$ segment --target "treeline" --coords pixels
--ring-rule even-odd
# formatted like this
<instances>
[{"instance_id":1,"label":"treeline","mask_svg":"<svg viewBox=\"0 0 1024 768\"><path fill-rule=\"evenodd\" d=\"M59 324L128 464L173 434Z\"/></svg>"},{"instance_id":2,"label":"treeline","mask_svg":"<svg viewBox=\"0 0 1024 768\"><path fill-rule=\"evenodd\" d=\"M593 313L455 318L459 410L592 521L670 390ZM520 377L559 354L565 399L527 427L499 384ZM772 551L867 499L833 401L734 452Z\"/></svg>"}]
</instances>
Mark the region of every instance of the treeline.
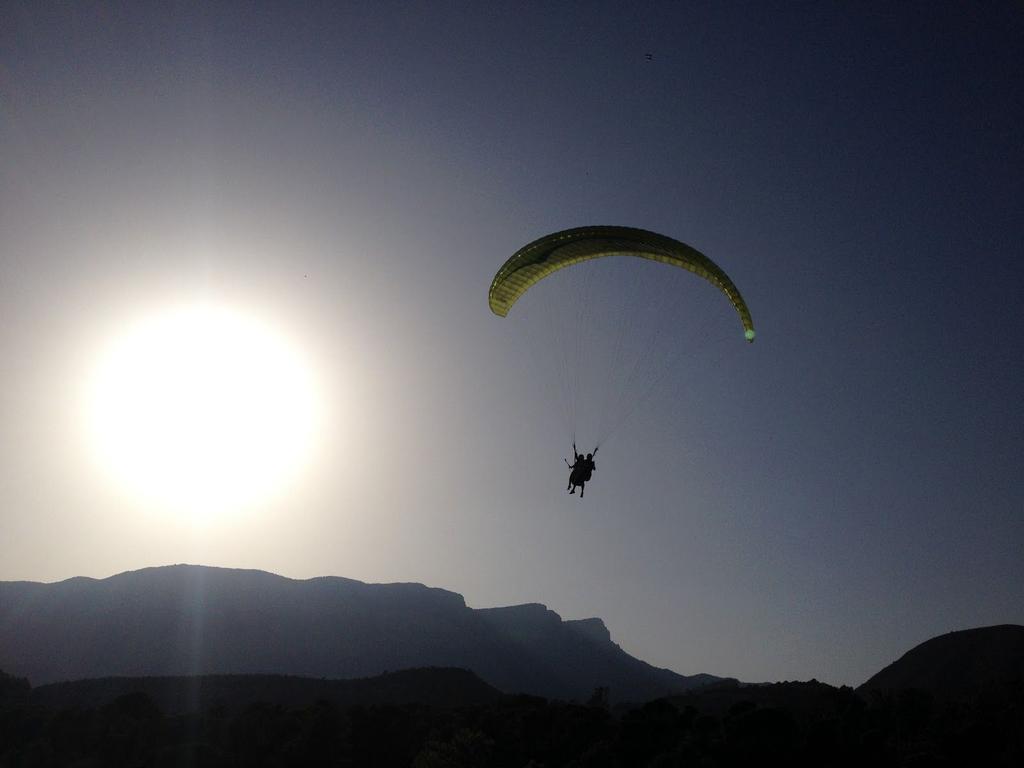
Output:
<instances>
[{"instance_id":1,"label":"treeline","mask_svg":"<svg viewBox=\"0 0 1024 768\"><path fill-rule=\"evenodd\" d=\"M30 702L27 682L0 678L0 767L127 766L351 766L435 768L489 767L493 768L739 766L774 763L796 766L1024 766L1024 687L1019 682L992 688L972 704L939 704L918 690L863 698L850 689L815 685L815 709L808 709L802 683L781 683L751 692L742 688L714 692L706 709L699 708L700 696L652 701L640 707L609 710L607 691L599 689L588 703L566 703L525 696L504 696L490 703L451 708L415 704L340 706L326 700L298 708L260 702L234 711L217 704L199 714L167 715L145 693L129 693L99 707L52 709Z\"/></svg>"}]
</instances>

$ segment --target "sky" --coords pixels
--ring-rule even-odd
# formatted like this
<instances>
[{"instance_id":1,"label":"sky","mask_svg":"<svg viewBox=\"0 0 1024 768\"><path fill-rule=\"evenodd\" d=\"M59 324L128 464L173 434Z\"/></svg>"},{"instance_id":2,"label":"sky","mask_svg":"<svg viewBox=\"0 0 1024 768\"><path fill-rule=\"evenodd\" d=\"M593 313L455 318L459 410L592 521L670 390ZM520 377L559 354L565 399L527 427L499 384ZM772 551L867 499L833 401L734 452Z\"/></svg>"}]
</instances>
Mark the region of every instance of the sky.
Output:
<instances>
[{"instance_id":1,"label":"sky","mask_svg":"<svg viewBox=\"0 0 1024 768\"><path fill-rule=\"evenodd\" d=\"M541 601L565 618L601 617L626 652L684 674L705 672L753 681L797 679L856 685L918 643L949 630L1024 621L1024 344L1021 340L1024 222L1024 11L1018 2L893 4L696 2L4 3L0 19L0 579L51 581L181 562L263 569L298 579L332 574L372 582L415 581L459 592L473 608ZM580 385L552 350L542 313L571 311L569 283L538 284L505 319L489 313L486 290L499 266L524 244L554 231L594 223L643 227L689 243L716 261L740 287L753 314L758 340L748 345L729 302L696 277L664 267L628 298L618 292L621 263L593 274L606 299L586 306L587 368ZM254 348L286 350L228 381L239 444L186 437L165 455L178 413L130 393L183 371L192 387L214 386L245 342L204 325L201 364L140 331L192 306L220 308L251 331ZM657 334L637 402L602 447L584 500L564 492L573 431L591 441L594 426L568 420L563 394L616 396L619 377L603 327L619 327L635 307L647 313L626 344ZM162 496L188 460L253 492L223 506ZM137 457L162 456L163 484L140 492ZM100 369L116 382L104 395L115 416L101 418L92 391ZM117 472L96 433L120 441ZM278 371L294 371L299 390L278 383ZM111 349L129 349L111 369Z\"/></svg>"}]
</instances>

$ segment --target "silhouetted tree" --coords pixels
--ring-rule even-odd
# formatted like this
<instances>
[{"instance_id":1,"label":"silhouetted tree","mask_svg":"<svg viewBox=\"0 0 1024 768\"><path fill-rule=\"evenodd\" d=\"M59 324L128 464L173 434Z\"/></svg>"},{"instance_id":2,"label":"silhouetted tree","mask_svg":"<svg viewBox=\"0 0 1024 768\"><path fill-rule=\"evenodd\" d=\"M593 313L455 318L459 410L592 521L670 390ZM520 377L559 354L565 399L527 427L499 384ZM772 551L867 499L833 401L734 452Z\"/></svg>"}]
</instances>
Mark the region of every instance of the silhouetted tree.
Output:
<instances>
[{"instance_id":1,"label":"silhouetted tree","mask_svg":"<svg viewBox=\"0 0 1024 768\"><path fill-rule=\"evenodd\" d=\"M610 692L608 687L604 686L600 686L595 688L585 705L589 707L595 707L607 710L610 709Z\"/></svg>"},{"instance_id":2,"label":"silhouetted tree","mask_svg":"<svg viewBox=\"0 0 1024 768\"><path fill-rule=\"evenodd\" d=\"M8 674L0 670L0 705L16 705L24 703L27 700L31 687L28 680L24 678L18 678Z\"/></svg>"}]
</instances>

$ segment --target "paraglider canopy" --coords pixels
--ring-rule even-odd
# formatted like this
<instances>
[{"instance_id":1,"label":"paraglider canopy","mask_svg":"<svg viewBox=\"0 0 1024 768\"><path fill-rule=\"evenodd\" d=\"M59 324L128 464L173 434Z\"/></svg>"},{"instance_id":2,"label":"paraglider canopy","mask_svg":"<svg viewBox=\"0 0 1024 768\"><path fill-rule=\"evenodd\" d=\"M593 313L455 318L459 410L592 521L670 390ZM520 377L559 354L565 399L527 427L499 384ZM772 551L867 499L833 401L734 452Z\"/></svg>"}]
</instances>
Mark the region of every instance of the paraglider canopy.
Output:
<instances>
[{"instance_id":1,"label":"paraglider canopy","mask_svg":"<svg viewBox=\"0 0 1024 768\"><path fill-rule=\"evenodd\" d=\"M535 283L559 270L582 262L607 256L629 256L647 259L688 270L716 286L730 301L740 316L746 340L751 343L755 336L751 315L744 300L735 285L722 269L696 249L666 236L645 230L619 226L588 226L556 232L529 243L507 260L494 277L489 292L489 306L495 314L504 317L520 297Z\"/></svg>"}]
</instances>

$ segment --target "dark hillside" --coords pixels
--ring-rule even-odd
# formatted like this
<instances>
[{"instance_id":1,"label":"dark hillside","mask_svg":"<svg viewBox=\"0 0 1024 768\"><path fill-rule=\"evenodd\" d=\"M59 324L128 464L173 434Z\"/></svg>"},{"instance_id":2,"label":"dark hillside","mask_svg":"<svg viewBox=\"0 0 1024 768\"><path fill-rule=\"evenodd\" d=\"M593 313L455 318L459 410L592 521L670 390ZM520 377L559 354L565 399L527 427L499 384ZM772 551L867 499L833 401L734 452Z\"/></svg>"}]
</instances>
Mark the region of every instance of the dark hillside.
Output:
<instances>
[{"instance_id":1,"label":"dark hillside","mask_svg":"<svg viewBox=\"0 0 1024 768\"><path fill-rule=\"evenodd\" d=\"M896 661L883 669L857 689L860 693L895 691L915 689L927 692L938 700L970 701L986 690L1016 681L1024 681L1024 625L999 625L953 632L933 638L913 648Z\"/></svg>"},{"instance_id":2,"label":"dark hillside","mask_svg":"<svg viewBox=\"0 0 1024 768\"><path fill-rule=\"evenodd\" d=\"M804 717L830 716L853 707L861 706L861 700L850 687L837 688L814 680L804 682L791 681L768 684L744 684L734 681L718 683L677 696L671 697L670 701L679 708L693 707L702 712L720 716L743 708L776 708Z\"/></svg>"},{"instance_id":3,"label":"dark hillside","mask_svg":"<svg viewBox=\"0 0 1024 768\"><path fill-rule=\"evenodd\" d=\"M456 669L415 669L355 680L331 680L272 675L211 675L192 678L184 677L103 678L45 685L32 689L30 700L33 704L56 710L71 708L100 708L128 694L143 693L164 712L171 715L205 711L216 705L234 713L259 702L299 709L311 706L320 701L339 707L418 704L440 708L493 703L502 694L468 671Z\"/></svg>"},{"instance_id":4,"label":"dark hillside","mask_svg":"<svg viewBox=\"0 0 1024 768\"><path fill-rule=\"evenodd\" d=\"M288 678L235 678L104 680L45 687L31 701L24 699L24 681L14 683L15 697L0 701L0 768L27 766L344 766L372 768L525 768L636 768L640 766L701 766L705 768L774 765L798 768L881 766L976 766L1017 768L1024 763L1024 696L1004 698L995 705L926 707L916 696L858 696L850 688L836 689L814 681L751 686L728 685L632 707L607 708L599 696L586 705L526 696L499 695L458 670L416 670L364 681L323 681ZM480 701L431 703L420 700L435 682L448 689L459 686ZM199 710L184 715L164 708L168 690L178 699L196 685L201 687ZM94 705L73 696L85 693L96 696Z\"/></svg>"}]
</instances>

